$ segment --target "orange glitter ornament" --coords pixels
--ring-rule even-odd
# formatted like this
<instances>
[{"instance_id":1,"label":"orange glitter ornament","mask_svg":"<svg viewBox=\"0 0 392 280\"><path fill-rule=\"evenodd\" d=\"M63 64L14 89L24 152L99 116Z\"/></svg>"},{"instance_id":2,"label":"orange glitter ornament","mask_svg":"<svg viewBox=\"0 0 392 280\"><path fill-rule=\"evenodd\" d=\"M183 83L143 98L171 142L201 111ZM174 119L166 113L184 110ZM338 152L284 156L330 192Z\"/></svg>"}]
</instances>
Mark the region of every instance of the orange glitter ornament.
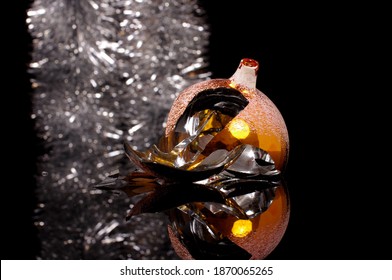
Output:
<instances>
[{"instance_id":1,"label":"orange glitter ornament","mask_svg":"<svg viewBox=\"0 0 392 280\"><path fill-rule=\"evenodd\" d=\"M259 66L258 61L248 58L241 59L241 61L235 73L228 79L212 79L192 85L180 93L174 102L168 115L166 131L166 135L169 135L175 128L177 122L184 112L190 102L200 93L206 90L230 89L234 89L238 91L249 101L248 105L235 116L229 125L225 127L211 144L214 145L218 142L222 142L226 145L230 145L230 142L239 142L245 144L250 144L260 148L269 153L273 159L277 169L283 171L286 167L288 161L289 149L289 140L288 131L284 120L280 112L273 102L262 92L256 88L256 83ZM238 137L233 132L233 127L240 127L242 124L244 131L237 130ZM245 130L249 132L244 136Z\"/></svg>"}]
</instances>

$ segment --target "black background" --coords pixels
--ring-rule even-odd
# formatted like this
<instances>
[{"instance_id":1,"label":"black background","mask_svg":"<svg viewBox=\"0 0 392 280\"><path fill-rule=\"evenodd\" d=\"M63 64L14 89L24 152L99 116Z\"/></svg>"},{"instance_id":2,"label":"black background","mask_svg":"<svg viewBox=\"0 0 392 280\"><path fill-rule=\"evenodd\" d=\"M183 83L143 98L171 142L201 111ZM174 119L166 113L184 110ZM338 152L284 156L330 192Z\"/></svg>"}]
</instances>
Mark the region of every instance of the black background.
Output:
<instances>
[{"instance_id":1,"label":"black background","mask_svg":"<svg viewBox=\"0 0 392 280\"><path fill-rule=\"evenodd\" d=\"M377 59L375 50L362 47L364 43L375 42L376 35L366 31L368 21L361 16L347 19L350 10L339 6L327 7L291 6L267 7L257 1L237 1L231 4L221 1L202 0L201 4L206 10L211 33L208 57L214 78L226 78L232 75L240 60L246 57L256 59L260 64L257 87L269 96L280 110L286 122L290 137L290 153L288 169L286 174L292 207L290 222L284 238L268 259L391 259L391 243L389 191L391 187L383 168L391 166L384 162L388 155L389 141L385 131L388 124L381 124L390 115L379 97L386 92L378 88L372 76L378 67L368 62ZM33 259L39 252L39 245L31 219L33 208L35 204L34 188L35 158L40 149L30 119L31 107L29 78L26 71L31 49L29 36L25 24L27 1L21 1L12 12L12 22L4 28L11 31L6 43L11 48L5 77L10 76L5 103L10 110L4 116L3 137L6 142L3 147L7 155L2 187L2 259Z\"/></svg>"}]
</instances>

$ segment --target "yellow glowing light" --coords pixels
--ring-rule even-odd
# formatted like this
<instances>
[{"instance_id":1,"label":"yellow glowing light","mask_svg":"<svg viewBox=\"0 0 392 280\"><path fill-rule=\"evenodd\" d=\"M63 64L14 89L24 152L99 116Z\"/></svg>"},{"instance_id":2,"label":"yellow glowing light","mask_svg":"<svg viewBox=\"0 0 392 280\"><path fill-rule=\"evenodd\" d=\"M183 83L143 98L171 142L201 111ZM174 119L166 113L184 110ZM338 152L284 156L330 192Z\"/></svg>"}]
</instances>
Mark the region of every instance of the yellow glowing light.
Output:
<instances>
[{"instance_id":1,"label":"yellow glowing light","mask_svg":"<svg viewBox=\"0 0 392 280\"><path fill-rule=\"evenodd\" d=\"M244 120L240 119L235 119L229 124L229 128L228 128L230 132L235 138L240 139L244 139L249 135L250 131L250 129L248 125Z\"/></svg>"},{"instance_id":2,"label":"yellow glowing light","mask_svg":"<svg viewBox=\"0 0 392 280\"><path fill-rule=\"evenodd\" d=\"M252 222L249 220L240 220L242 219L235 221L232 228L232 232L235 237L244 237L248 235L252 230Z\"/></svg>"}]
</instances>

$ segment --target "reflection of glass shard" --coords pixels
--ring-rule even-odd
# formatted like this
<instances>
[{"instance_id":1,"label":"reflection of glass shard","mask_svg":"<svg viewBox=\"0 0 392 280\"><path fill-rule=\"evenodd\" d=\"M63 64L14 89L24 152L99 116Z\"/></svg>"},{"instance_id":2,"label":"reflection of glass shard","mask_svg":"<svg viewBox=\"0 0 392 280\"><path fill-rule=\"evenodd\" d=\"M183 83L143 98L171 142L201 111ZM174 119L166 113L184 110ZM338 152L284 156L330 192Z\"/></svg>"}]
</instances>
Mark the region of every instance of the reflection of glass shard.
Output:
<instances>
[{"instance_id":1,"label":"reflection of glass shard","mask_svg":"<svg viewBox=\"0 0 392 280\"><path fill-rule=\"evenodd\" d=\"M227 171L240 176L241 177L245 176L248 177L256 177L260 175L269 175L267 176L277 175L280 173L275 167L274 162L269 154L261 149L250 145L246 145L244 150L240 157L227 168Z\"/></svg>"},{"instance_id":2,"label":"reflection of glass shard","mask_svg":"<svg viewBox=\"0 0 392 280\"><path fill-rule=\"evenodd\" d=\"M168 214L171 221L171 226L169 227L169 231L172 242L183 244L192 257L196 259L249 259L251 255L245 250L234 243L222 234L215 231L218 229L212 229L211 224L208 220L208 217L204 216L201 222L200 218L176 208L171 210Z\"/></svg>"},{"instance_id":3,"label":"reflection of glass shard","mask_svg":"<svg viewBox=\"0 0 392 280\"><path fill-rule=\"evenodd\" d=\"M271 188L261 191L257 191L250 193L233 197L233 198L237 203L245 212L247 217L251 219L255 217L263 212L267 210L274 197L275 188Z\"/></svg>"}]
</instances>

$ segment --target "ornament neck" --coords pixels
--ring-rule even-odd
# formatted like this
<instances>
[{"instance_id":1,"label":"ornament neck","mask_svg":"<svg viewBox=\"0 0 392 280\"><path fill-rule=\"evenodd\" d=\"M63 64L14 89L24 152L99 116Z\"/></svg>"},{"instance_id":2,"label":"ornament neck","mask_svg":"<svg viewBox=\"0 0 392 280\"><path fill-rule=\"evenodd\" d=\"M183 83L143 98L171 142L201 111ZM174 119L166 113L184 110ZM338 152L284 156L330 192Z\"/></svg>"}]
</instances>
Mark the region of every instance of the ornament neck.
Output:
<instances>
[{"instance_id":1,"label":"ornament neck","mask_svg":"<svg viewBox=\"0 0 392 280\"><path fill-rule=\"evenodd\" d=\"M251 89L256 88L256 84L259 65L259 64L256 60L248 58L245 58L241 60L239 65L236 71L232 76L230 79L232 83L236 84L237 85L241 85L247 87Z\"/></svg>"}]
</instances>

